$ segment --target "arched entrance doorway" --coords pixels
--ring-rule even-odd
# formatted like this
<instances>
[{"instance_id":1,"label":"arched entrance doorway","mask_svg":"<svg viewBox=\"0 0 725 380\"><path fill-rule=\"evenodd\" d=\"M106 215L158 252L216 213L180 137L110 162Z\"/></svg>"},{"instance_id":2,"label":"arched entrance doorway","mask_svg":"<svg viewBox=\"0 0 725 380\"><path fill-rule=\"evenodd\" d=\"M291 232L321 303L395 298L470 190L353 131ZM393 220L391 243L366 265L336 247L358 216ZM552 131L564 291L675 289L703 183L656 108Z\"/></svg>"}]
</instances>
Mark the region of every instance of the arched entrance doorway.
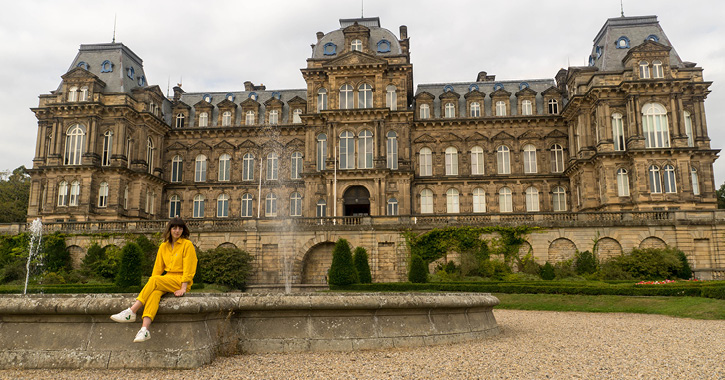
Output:
<instances>
[{"instance_id":1,"label":"arched entrance doorway","mask_svg":"<svg viewBox=\"0 0 725 380\"><path fill-rule=\"evenodd\" d=\"M353 186L345 191L343 198L344 205L343 216L365 216L370 215L370 201L369 199L370 195L367 189L363 186Z\"/></svg>"}]
</instances>

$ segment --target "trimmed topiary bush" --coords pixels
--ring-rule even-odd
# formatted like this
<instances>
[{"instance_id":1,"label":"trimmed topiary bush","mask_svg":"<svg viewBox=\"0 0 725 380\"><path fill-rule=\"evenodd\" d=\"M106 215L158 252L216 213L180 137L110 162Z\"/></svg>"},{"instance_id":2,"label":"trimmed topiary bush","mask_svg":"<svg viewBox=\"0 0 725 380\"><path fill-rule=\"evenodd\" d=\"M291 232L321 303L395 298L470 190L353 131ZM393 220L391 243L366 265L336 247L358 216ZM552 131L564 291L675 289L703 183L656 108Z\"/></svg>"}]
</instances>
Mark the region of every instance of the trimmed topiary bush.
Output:
<instances>
[{"instance_id":1,"label":"trimmed topiary bush","mask_svg":"<svg viewBox=\"0 0 725 380\"><path fill-rule=\"evenodd\" d=\"M604 280L617 279L656 280L672 279L682 276L691 275L691 270L683 269L684 263L682 257L685 255L677 248L668 247L663 249L657 249L653 248L645 249L639 249L635 248L631 252L614 257L602 264L598 276Z\"/></svg>"},{"instance_id":2,"label":"trimmed topiary bush","mask_svg":"<svg viewBox=\"0 0 725 380\"><path fill-rule=\"evenodd\" d=\"M372 279L371 272L368 260L368 255L366 250L362 247L357 247L353 254L353 259L354 265L359 277L359 282L364 284L367 283L372 283Z\"/></svg>"},{"instance_id":3,"label":"trimmed topiary bush","mask_svg":"<svg viewBox=\"0 0 725 380\"><path fill-rule=\"evenodd\" d=\"M542 267L540 273L540 277L544 280L553 280L555 277L554 266L550 263L547 261Z\"/></svg>"},{"instance_id":4,"label":"trimmed topiary bush","mask_svg":"<svg viewBox=\"0 0 725 380\"><path fill-rule=\"evenodd\" d=\"M135 243L132 242L125 245L122 250L120 263L118 273L115 280L115 284L120 287L128 287L141 285L142 267L142 255L140 247Z\"/></svg>"},{"instance_id":5,"label":"trimmed topiary bush","mask_svg":"<svg viewBox=\"0 0 725 380\"><path fill-rule=\"evenodd\" d=\"M598 267L598 261L595 255L591 252L587 250L582 252L577 251L574 260L574 266L575 270L578 275L591 274L596 272Z\"/></svg>"},{"instance_id":6,"label":"trimmed topiary bush","mask_svg":"<svg viewBox=\"0 0 725 380\"><path fill-rule=\"evenodd\" d=\"M684 279L688 279L692 278L693 274L687 258L684 252L676 248L676 254L680 261L681 265L679 269L675 273L678 278Z\"/></svg>"},{"instance_id":7,"label":"trimmed topiary bush","mask_svg":"<svg viewBox=\"0 0 725 380\"><path fill-rule=\"evenodd\" d=\"M357 283L359 282L358 272L353 264L352 255L348 241L346 239L340 238L337 242L333 251L332 263L329 272L329 285L347 285Z\"/></svg>"},{"instance_id":8,"label":"trimmed topiary bush","mask_svg":"<svg viewBox=\"0 0 725 380\"><path fill-rule=\"evenodd\" d=\"M413 255L411 258L410 269L408 275L408 280L412 283L426 283L428 280L428 269L425 263L421 257L417 255Z\"/></svg>"}]
</instances>

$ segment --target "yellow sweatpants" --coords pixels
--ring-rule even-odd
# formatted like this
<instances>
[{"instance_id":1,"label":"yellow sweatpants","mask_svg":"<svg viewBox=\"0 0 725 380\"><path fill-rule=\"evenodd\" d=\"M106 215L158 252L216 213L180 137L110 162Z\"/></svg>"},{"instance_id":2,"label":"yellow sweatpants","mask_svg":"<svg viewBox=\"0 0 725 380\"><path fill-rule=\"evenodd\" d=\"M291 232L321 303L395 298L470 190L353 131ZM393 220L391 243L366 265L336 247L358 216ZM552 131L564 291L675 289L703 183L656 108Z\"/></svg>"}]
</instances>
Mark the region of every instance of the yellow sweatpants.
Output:
<instances>
[{"instance_id":1,"label":"yellow sweatpants","mask_svg":"<svg viewBox=\"0 0 725 380\"><path fill-rule=\"evenodd\" d=\"M153 320L158 310L161 296L166 293L175 291L181 289L181 282L182 274L177 274L168 273L162 276L160 275L151 276L147 283L141 291L136 299L140 301L144 306L143 317L148 317Z\"/></svg>"}]
</instances>

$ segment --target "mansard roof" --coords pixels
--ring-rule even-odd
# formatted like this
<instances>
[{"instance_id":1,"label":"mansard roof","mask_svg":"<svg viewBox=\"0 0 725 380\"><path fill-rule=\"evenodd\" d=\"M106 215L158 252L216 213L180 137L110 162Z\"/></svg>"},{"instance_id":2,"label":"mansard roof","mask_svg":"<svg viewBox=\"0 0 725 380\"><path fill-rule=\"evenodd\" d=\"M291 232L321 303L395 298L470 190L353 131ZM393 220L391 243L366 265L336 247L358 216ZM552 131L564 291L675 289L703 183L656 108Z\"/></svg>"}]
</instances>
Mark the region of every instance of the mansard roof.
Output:
<instances>
[{"instance_id":1,"label":"mansard roof","mask_svg":"<svg viewBox=\"0 0 725 380\"><path fill-rule=\"evenodd\" d=\"M103 43L99 44L81 44L79 50L67 71L67 73L78 67L82 67L103 81L107 85L102 92L109 93L130 93L133 89L147 86L148 81L145 76L142 59L122 43Z\"/></svg>"},{"instance_id":2,"label":"mansard roof","mask_svg":"<svg viewBox=\"0 0 725 380\"><path fill-rule=\"evenodd\" d=\"M323 35L314 46L312 56L313 59L333 59L340 56L341 53L349 51L349 47L345 45L344 29L352 26L356 23L361 27L365 27L369 29L370 33L367 50L378 56L387 56L402 55L402 50L398 39L390 30L380 27L380 18L360 18L358 19L340 19L341 28ZM386 40L389 45L380 48L379 44L385 44ZM325 45L329 45L326 55ZM331 54L333 50L335 54Z\"/></svg>"},{"instance_id":3,"label":"mansard roof","mask_svg":"<svg viewBox=\"0 0 725 380\"><path fill-rule=\"evenodd\" d=\"M491 94L500 88L510 93L516 93L526 86L539 94L548 88L555 85L554 79L523 79L521 80L491 81L481 82L466 82L444 83L418 84L416 91L416 97L423 92L428 92L436 98L448 90L461 94L467 94L473 91L477 91Z\"/></svg>"}]
</instances>

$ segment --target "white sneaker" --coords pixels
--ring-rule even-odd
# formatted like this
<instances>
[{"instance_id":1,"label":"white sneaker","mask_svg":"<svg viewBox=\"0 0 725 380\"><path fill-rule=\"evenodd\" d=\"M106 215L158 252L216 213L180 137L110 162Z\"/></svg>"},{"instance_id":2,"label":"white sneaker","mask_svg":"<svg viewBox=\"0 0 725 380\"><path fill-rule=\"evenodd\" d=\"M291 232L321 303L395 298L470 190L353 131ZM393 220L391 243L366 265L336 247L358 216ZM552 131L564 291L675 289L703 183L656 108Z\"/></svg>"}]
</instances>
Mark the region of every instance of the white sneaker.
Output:
<instances>
[{"instance_id":1,"label":"white sneaker","mask_svg":"<svg viewBox=\"0 0 725 380\"><path fill-rule=\"evenodd\" d=\"M124 310L119 313L115 314L110 317L113 321L121 323L130 322L135 322L136 318L136 314L131 311L130 308Z\"/></svg>"},{"instance_id":2,"label":"white sneaker","mask_svg":"<svg viewBox=\"0 0 725 380\"><path fill-rule=\"evenodd\" d=\"M142 327L135 336L134 343L143 342L150 339L150 332L144 327Z\"/></svg>"}]
</instances>

